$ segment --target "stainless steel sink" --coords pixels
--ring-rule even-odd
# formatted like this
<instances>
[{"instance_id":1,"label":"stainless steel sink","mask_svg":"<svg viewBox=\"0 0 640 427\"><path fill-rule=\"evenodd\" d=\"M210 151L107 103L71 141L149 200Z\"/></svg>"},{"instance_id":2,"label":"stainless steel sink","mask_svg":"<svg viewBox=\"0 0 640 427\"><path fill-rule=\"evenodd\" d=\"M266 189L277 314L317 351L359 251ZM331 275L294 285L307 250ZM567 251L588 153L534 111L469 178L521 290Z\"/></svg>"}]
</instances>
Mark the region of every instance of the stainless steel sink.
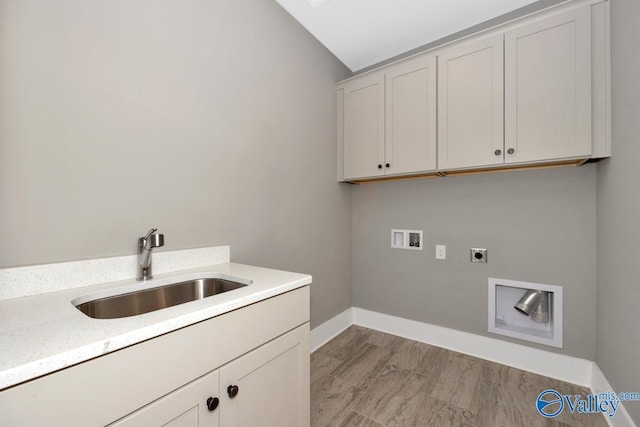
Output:
<instances>
[{"instance_id":1,"label":"stainless steel sink","mask_svg":"<svg viewBox=\"0 0 640 427\"><path fill-rule=\"evenodd\" d=\"M80 304L75 307L88 316L97 319L113 319L134 316L204 298L243 287L248 285L218 278L201 278L163 286L97 299Z\"/></svg>"}]
</instances>

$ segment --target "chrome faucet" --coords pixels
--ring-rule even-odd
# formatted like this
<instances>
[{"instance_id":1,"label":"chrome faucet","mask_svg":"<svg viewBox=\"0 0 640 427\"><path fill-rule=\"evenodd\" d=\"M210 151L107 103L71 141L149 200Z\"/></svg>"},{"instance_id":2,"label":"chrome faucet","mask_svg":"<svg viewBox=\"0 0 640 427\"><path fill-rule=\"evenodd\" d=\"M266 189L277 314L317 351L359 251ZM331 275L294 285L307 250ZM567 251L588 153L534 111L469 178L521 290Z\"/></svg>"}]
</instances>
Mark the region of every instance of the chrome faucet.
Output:
<instances>
[{"instance_id":1,"label":"chrome faucet","mask_svg":"<svg viewBox=\"0 0 640 427\"><path fill-rule=\"evenodd\" d=\"M155 234L158 228L152 228L145 237L140 237L138 240L138 264L136 280L141 281L152 279L152 261L151 252L153 248L164 246L164 234Z\"/></svg>"}]
</instances>

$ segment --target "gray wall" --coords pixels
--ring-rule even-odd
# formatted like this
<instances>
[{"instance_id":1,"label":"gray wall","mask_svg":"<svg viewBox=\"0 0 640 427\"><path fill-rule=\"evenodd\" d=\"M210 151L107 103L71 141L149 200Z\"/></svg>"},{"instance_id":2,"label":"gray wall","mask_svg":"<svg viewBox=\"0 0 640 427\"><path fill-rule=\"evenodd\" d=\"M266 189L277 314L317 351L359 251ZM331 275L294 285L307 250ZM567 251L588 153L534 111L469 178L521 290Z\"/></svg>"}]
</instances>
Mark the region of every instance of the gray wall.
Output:
<instances>
[{"instance_id":1,"label":"gray wall","mask_svg":"<svg viewBox=\"0 0 640 427\"><path fill-rule=\"evenodd\" d=\"M564 289L564 348L559 350L518 340L513 341L592 360L595 356L596 264L596 165L586 165L581 167L380 183L358 186L353 189L353 258L354 306L473 333L502 338L487 332L487 282L489 277L562 285ZM390 249L390 231L393 227L424 230L424 251ZM472 264L469 260L470 247L487 247L489 264ZM447 259L443 261L435 259L435 244L447 244Z\"/></svg>"},{"instance_id":2,"label":"gray wall","mask_svg":"<svg viewBox=\"0 0 640 427\"><path fill-rule=\"evenodd\" d=\"M350 189L336 183L335 108L334 82L346 77L349 71L272 0L140 0L82 1L0 0L0 268L135 253L136 238L155 225L167 236L165 250L231 244L233 261L314 274L311 321L315 326L351 306Z\"/></svg>"},{"instance_id":3,"label":"gray wall","mask_svg":"<svg viewBox=\"0 0 640 427\"><path fill-rule=\"evenodd\" d=\"M640 322L640 271L638 267L640 260L640 168L637 163L640 157L640 86L637 79L640 74L640 59L638 55L640 4L637 0L613 0L611 4L612 50L612 125L613 137L612 158L598 164L597 194L598 200L598 318L596 362L616 391L640 391L640 333L638 329ZM640 402L630 402L624 405L640 426Z\"/></svg>"}]
</instances>

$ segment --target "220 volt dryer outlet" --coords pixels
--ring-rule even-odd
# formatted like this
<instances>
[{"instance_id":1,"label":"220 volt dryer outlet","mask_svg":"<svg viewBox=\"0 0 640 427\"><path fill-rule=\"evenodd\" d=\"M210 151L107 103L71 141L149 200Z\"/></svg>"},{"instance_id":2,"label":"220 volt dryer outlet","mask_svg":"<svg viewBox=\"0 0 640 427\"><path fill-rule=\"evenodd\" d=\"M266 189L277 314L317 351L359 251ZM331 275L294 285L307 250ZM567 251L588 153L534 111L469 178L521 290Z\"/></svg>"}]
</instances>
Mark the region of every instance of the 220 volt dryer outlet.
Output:
<instances>
[{"instance_id":1,"label":"220 volt dryer outlet","mask_svg":"<svg viewBox=\"0 0 640 427\"><path fill-rule=\"evenodd\" d=\"M471 248L470 251L470 261L474 263L487 263L487 249L483 248Z\"/></svg>"}]
</instances>

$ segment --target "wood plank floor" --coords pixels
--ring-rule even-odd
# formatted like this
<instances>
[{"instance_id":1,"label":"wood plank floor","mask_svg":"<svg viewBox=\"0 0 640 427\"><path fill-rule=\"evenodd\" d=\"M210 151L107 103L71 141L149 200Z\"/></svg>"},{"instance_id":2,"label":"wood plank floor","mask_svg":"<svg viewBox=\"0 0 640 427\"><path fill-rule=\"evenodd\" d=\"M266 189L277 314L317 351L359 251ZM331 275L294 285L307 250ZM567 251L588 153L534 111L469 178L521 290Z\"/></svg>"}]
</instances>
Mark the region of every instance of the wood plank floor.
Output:
<instances>
[{"instance_id":1,"label":"wood plank floor","mask_svg":"<svg viewBox=\"0 0 640 427\"><path fill-rule=\"evenodd\" d=\"M505 426L606 427L607 423L602 415L573 414L566 409L556 418L547 419L538 414L534 404L540 391L551 388L565 394L586 396L591 393L588 389L433 346L357 326L353 325L311 355L311 427L335 427L357 426L361 427L438 426Z\"/></svg>"}]
</instances>

